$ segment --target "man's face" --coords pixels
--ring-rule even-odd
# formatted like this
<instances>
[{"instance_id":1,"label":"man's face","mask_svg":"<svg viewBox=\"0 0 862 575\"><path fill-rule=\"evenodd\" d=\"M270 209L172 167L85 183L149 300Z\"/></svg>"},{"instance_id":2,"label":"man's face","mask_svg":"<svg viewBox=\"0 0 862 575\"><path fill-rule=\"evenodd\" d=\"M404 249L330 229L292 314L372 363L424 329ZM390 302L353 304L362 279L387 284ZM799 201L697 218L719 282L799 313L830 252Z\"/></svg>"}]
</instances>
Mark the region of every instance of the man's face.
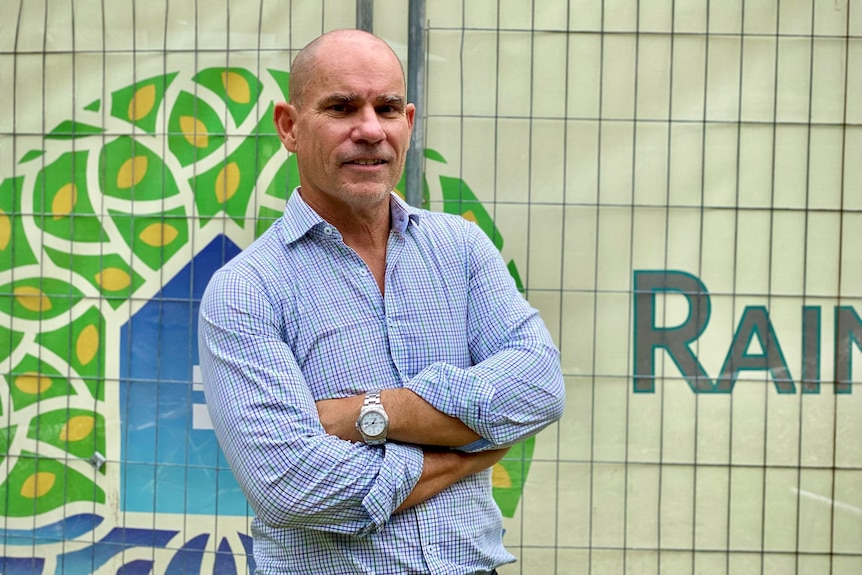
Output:
<instances>
[{"instance_id":1,"label":"man's face","mask_svg":"<svg viewBox=\"0 0 862 575\"><path fill-rule=\"evenodd\" d=\"M313 77L309 79L299 106L286 106L291 121L281 136L288 150L296 153L303 196L307 201L339 208L344 205L358 207L374 205L384 200L399 181L403 168L413 124L414 106L406 102L402 71L397 59L386 46L365 38L344 40L334 40L319 48Z\"/></svg>"}]
</instances>

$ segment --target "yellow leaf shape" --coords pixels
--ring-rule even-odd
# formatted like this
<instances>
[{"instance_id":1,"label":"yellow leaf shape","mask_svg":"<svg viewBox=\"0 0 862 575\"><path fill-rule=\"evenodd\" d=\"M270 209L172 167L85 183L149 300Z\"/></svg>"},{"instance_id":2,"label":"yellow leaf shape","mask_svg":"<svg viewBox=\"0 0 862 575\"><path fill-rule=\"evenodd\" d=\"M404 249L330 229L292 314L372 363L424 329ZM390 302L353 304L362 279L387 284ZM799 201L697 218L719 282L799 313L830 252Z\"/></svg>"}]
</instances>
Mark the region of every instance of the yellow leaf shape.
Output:
<instances>
[{"instance_id":1,"label":"yellow leaf shape","mask_svg":"<svg viewBox=\"0 0 862 575\"><path fill-rule=\"evenodd\" d=\"M227 71L223 71L221 75L221 80L229 99L237 103L246 104L250 102L251 98L251 92L250 87L244 77L234 72Z\"/></svg>"},{"instance_id":2,"label":"yellow leaf shape","mask_svg":"<svg viewBox=\"0 0 862 575\"><path fill-rule=\"evenodd\" d=\"M90 324L81 331L76 342L76 355L79 362L83 365L88 364L96 355L98 351L100 338L98 330L94 325Z\"/></svg>"},{"instance_id":3,"label":"yellow leaf shape","mask_svg":"<svg viewBox=\"0 0 862 575\"><path fill-rule=\"evenodd\" d=\"M240 183L240 169L236 162L231 162L224 167L219 173L216 180L215 189L216 198L220 204L228 200L234 195L238 188Z\"/></svg>"},{"instance_id":4,"label":"yellow leaf shape","mask_svg":"<svg viewBox=\"0 0 862 575\"><path fill-rule=\"evenodd\" d=\"M33 312L46 311L51 309L52 305L49 297L45 295L42 291L35 287L29 286L21 286L14 289L14 294L19 304L28 310Z\"/></svg>"},{"instance_id":5,"label":"yellow leaf shape","mask_svg":"<svg viewBox=\"0 0 862 575\"><path fill-rule=\"evenodd\" d=\"M25 480L22 486L20 493L24 498L34 499L42 496L48 493L54 485L56 478L54 474L49 472L36 472Z\"/></svg>"},{"instance_id":6,"label":"yellow leaf shape","mask_svg":"<svg viewBox=\"0 0 862 575\"><path fill-rule=\"evenodd\" d=\"M473 211L472 210L468 210L462 214L463 218L474 223L477 223L477 219Z\"/></svg>"},{"instance_id":7,"label":"yellow leaf shape","mask_svg":"<svg viewBox=\"0 0 862 575\"><path fill-rule=\"evenodd\" d=\"M131 283L131 277L125 270L113 267L104 269L95 275L95 281L101 288L107 291L118 291L128 288Z\"/></svg>"},{"instance_id":8,"label":"yellow leaf shape","mask_svg":"<svg viewBox=\"0 0 862 575\"><path fill-rule=\"evenodd\" d=\"M147 156L139 155L128 159L124 162L119 171L117 177L117 186L121 189L127 189L139 183L144 177L146 173L148 165L148 161Z\"/></svg>"},{"instance_id":9,"label":"yellow leaf shape","mask_svg":"<svg viewBox=\"0 0 862 575\"><path fill-rule=\"evenodd\" d=\"M193 146L200 148L206 148L208 145L208 131L203 122L198 119L191 116L181 116L179 120L181 129L186 140Z\"/></svg>"},{"instance_id":10,"label":"yellow leaf shape","mask_svg":"<svg viewBox=\"0 0 862 575\"><path fill-rule=\"evenodd\" d=\"M59 439L62 441L68 441L72 442L81 440L89 436L95 425L95 417L88 415L81 415L70 418L61 430Z\"/></svg>"},{"instance_id":11,"label":"yellow leaf shape","mask_svg":"<svg viewBox=\"0 0 862 575\"><path fill-rule=\"evenodd\" d=\"M148 226L139 234L139 238L146 244L153 247L161 247L170 244L173 240L177 238L179 233L176 228L168 224L154 223Z\"/></svg>"},{"instance_id":12,"label":"yellow leaf shape","mask_svg":"<svg viewBox=\"0 0 862 575\"><path fill-rule=\"evenodd\" d=\"M0 209L0 251L5 250L9 243L11 236L11 222L9 217Z\"/></svg>"},{"instance_id":13,"label":"yellow leaf shape","mask_svg":"<svg viewBox=\"0 0 862 575\"><path fill-rule=\"evenodd\" d=\"M50 388L53 382L51 378L40 374L36 372L27 372L15 378L14 383L15 387L22 392L27 394L34 395L45 391Z\"/></svg>"},{"instance_id":14,"label":"yellow leaf shape","mask_svg":"<svg viewBox=\"0 0 862 575\"><path fill-rule=\"evenodd\" d=\"M65 217L72 212L77 200L77 189L75 183L67 183L58 190L53 199L52 204L53 219L57 220Z\"/></svg>"},{"instance_id":15,"label":"yellow leaf shape","mask_svg":"<svg viewBox=\"0 0 862 575\"><path fill-rule=\"evenodd\" d=\"M495 463L492 469L492 486L498 488L511 488L512 484L510 476L507 470L499 463Z\"/></svg>"},{"instance_id":16,"label":"yellow leaf shape","mask_svg":"<svg viewBox=\"0 0 862 575\"><path fill-rule=\"evenodd\" d=\"M137 90L129 103L128 110L128 117L130 121L135 122L142 119L149 114L155 104L156 94L156 88L154 84L149 84Z\"/></svg>"}]
</instances>

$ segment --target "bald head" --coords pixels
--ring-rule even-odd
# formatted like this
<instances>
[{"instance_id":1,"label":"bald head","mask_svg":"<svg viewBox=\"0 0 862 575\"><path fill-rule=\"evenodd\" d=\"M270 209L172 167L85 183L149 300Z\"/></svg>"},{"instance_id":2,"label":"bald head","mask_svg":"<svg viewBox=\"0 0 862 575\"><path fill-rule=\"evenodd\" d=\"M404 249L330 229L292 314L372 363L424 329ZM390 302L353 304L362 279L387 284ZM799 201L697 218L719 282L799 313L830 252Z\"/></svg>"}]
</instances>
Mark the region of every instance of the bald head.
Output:
<instances>
[{"instance_id":1,"label":"bald head","mask_svg":"<svg viewBox=\"0 0 862 575\"><path fill-rule=\"evenodd\" d=\"M378 37L362 30L344 29L327 32L315 39L305 46L295 57L290 69L289 98L290 103L298 108L306 104L305 97L309 84L315 77L318 66L328 58L337 54L350 53L357 50L374 51L382 51L388 53L401 70L400 61L395 53L387 43ZM403 68L402 79L404 79Z\"/></svg>"}]
</instances>

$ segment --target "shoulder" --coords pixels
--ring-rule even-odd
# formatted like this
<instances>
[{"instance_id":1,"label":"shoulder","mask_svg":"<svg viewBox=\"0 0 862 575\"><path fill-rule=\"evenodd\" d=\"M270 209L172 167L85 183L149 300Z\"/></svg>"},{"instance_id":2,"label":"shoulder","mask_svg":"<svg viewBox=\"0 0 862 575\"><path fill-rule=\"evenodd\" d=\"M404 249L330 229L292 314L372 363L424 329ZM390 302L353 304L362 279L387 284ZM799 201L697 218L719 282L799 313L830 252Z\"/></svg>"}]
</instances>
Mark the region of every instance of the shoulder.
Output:
<instances>
[{"instance_id":1,"label":"shoulder","mask_svg":"<svg viewBox=\"0 0 862 575\"><path fill-rule=\"evenodd\" d=\"M280 234L281 220L277 220L273 225L247 247L217 270L209 282L208 290L216 290L230 285L235 287L239 284L244 284L248 287L262 294L268 294L275 285L290 283L284 281L284 269L288 266L289 258L287 247L281 239Z\"/></svg>"},{"instance_id":2,"label":"shoulder","mask_svg":"<svg viewBox=\"0 0 862 575\"><path fill-rule=\"evenodd\" d=\"M414 228L421 234L433 237L447 237L451 239L472 242L478 237L485 235L474 222L468 220L461 216L447 213L424 210L417 210L418 217Z\"/></svg>"}]
</instances>

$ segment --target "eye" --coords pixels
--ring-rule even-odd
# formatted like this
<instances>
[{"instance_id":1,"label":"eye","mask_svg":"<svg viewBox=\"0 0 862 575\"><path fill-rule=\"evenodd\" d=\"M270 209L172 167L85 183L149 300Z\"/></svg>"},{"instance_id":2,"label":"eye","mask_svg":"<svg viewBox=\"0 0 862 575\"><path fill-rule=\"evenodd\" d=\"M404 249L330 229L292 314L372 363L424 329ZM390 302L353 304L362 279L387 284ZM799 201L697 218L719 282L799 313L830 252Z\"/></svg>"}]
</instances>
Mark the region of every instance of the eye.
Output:
<instances>
[{"instance_id":1,"label":"eye","mask_svg":"<svg viewBox=\"0 0 862 575\"><path fill-rule=\"evenodd\" d=\"M377 106L376 110L378 114L386 116L392 116L400 114L400 109L398 106L386 104L386 105Z\"/></svg>"}]
</instances>

